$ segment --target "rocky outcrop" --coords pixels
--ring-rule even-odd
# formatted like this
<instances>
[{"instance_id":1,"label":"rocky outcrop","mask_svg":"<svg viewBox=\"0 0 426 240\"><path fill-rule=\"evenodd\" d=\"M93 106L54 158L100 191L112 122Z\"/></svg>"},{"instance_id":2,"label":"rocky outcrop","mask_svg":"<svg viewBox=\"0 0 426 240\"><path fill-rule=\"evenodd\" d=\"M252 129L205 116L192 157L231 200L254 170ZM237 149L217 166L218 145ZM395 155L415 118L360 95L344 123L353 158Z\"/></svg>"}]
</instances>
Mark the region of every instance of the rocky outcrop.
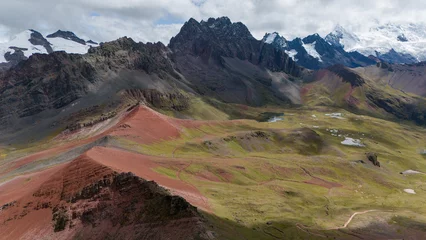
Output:
<instances>
[{"instance_id":1,"label":"rocky outcrop","mask_svg":"<svg viewBox=\"0 0 426 240\"><path fill-rule=\"evenodd\" d=\"M98 43L93 41L94 40L87 40L86 43L97 45L98 45Z\"/></svg>"},{"instance_id":2,"label":"rocky outcrop","mask_svg":"<svg viewBox=\"0 0 426 240\"><path fill-rule=\"evenodd\" d=\"M166 110L172 110L181 111L185 110L189 108L189 103L190 99L186 96L179 92L163 93L155 89L128 89L130 90L125 90L124 95L126 98L130 98L139 102L145 103L155 108Z\"/></svg>"},{"instance_id":3,"label":"rocky outcrop","mask_svg":"<svg viewBox=\"0 0 426 240\"><path fill-rule=\"evenodd\" d=\"M42 34L36 31L31 29L30 31L32 32L30 36L31 36L30 39L28 39L29 42L34 45L39 45L44 47L48 53L52 53L53 51L53 50L50 43L44 38Z\"/></svg>"},{"instance_id":4,"label":"rocky outcrop","mask_svg":"<svg viewBox=\"0 0 426 240\"><path fill-rule=\"evenodd\" d=\"M55 52L49 55L39 54L32 55L27 61L22 61L15 67L11 69L4 74L0 83L0 95L2 96L0 100L0 123L6 124L10 121L13 121L13 117L18 117L20 118L34 115L48 109L58 109L67 105L74 101L83 95L88 91L88 83L94 84L96 80L95 70L91 65L84 61L81 55L67 54L64 52ZM18 91L22 95L17 95Z\"/></svg>"},{"instance_id":5,"label":"rocky outcrop","mask_svg":"<svg viewBox=\"0 0 426 240\"><path fill-rule=\"evenodd\" d=\"M8 47L13 50L15 51L13 53L9 52L6 52L4 56L5 60L7 61L13 66L17 64L22 61L27 59L27 57L25 56L23 51L29 50L27 49L16 47Z\"/></svg>"},{"instance_id":6,"label":"rocky outcrop","mask_svg":"<svg viewBox=\"0 0 426 240\"><path fill-rule=\"evenodd\" d=\"M88 121L83 122L79 122L73 123L67 126L66 129L72 132L86 127L90 127L95 125L99 123L107 120L112 118L116 116L118 114L114 111L111 112L103 113L102 112L101 116L95 118ZM90 115L89 113L86 115Z\"/></svg>"},{"instance_id":7,"label":"rocky outcrop","mask_svg":"<svg viewBox=\"0 0 426 240\"><path fill-rule=\"evenodd\" d=\"M368 152L370 153L366 153L366 156L368 160L369 161L374 165L378 167L380 167L381 166L379 160L378 162L378 157L376 153Z\"/></svg>"},{"instance_id":8,"label":"rocky outcrop","mask_svg":"<svg viewBox=\"0 0 426 240\"><path fill-rule=\"evenodd\" d=\"M178 56L187 55L199 56L205 64L211 61L223 65L225 64L223 58L237 58L241 60L246 60L252 63L269 69L273 71L282 71L295 76L300 76L302 69L282 50L277 50L272 46L263 44L263 42L256 40L251 34L245 25L240 22L232 23L229 18L225 17L215 19L211 18L206 21L198 22L192 18L185 23L178 35L172 38L169 45L170 49Z\"/></svg>"},{"instance_id":9,"label":"rocky outcrop","mask_svg":"<svg viewBox=\"0 0 426 240\"><path fill-rule=\"evenodd\" d=\"M54 33L50 34L45 37L50 38L56 38L58 37L73 41L81 44L86 45L86 41L76 36L73 32L67 31L66 31L59 30Z\"/></svg>"}]
</instances>

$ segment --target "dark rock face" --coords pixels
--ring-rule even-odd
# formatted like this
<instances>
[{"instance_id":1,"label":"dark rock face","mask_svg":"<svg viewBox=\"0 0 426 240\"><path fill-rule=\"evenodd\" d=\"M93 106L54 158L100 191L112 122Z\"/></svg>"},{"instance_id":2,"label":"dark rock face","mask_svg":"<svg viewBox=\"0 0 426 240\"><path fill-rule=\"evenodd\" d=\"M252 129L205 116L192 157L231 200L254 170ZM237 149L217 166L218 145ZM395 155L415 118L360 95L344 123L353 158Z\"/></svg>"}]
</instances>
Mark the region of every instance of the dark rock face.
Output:
<instances>
[{"instance_id":1,"label":"dark rock face","mask_svg":"<svg viewBox=\"0 0 426 240\"><path fill-rule=\"evenodd\" d=\"M238 103L252 105L260 105L265 104L267 98L277 101L290 101L284 94L275 91L280 87L272 87L273 83L269 71L284 73L282 83L301 76L305 70L297 65L283 50L279 50L270 45L257 40L251 35L246 26L241 23L233 23L225 17L215 19L211 18L207 21L198 22L192 19L185 23L178 35L171 39L169 46L172 52L172 57L176 69L190 81L195 91L199 94L216 98L226 102Z\"/></svg>"},{"instance_id":2,"label":"dark rock face","mask_svg":"<svg viewBox=\"0 0 426 240\"><path fill-rule=\"evenodd\" d=\"M71 208L53 207L54 223L55 231L62 231L75 225L80 221L82 224L81 231L85 232L94 239L103 239L109 235L109 229L102 229L102 223L111 223L115 232L129 239L146 239L147 233L150 239L162 239L171 237L174 231L173 239L192 239L198 235L198 239L203 239L203 220L196 208L191 205L184 199L178 196L172 196L164 189L156 184L155 182L143 180L131 173L121 173L110 176L106 176L102 179L90 185L85 186L77 195L73 196L70 202ZM92 202L94 201L98 203L92 207L80 208L87 202ZM185 230L179 230L179 226L186 228ZM134 229L134 231L129 231L129 229Z\"/></svg>"},{"instance_id":3,"label":"dark rock face","mask_svg":"<svg viewBox=\"0 0 426 240\"><path fill-rule=\"evenodd\" d=\"M381 60L392 64L393 63L398 63L407 64L416 63L418 62L416 58L415 58L409 54L399 53L397 52L393 49L392 48L389 52L385 53L376 52L377 57Z\"/></svg>"},{"instance_id":4,"label":"dark rock face","mask_svg":"<svg viewBox=\"0 0 426 240\"><path fill-rule=\"evenodd\" d=\"M34 30L29 30L32 32L29 41L31 43L34 45L38 45L42 46L46 49L48 53L52 53L53 51L53 50L50 43L43 37L43 35L38 32Z\"/></svg>"},{"instance_id":5,"label":"dark rock face","mask_svg":"<svg viewBox=\"0 0 426 240\"><path fill-rule=\"evenodd\" d=\"M366 156L369 161L374 165L378 167L380 167L380 162L376 159L378 158L376 153L373 153L369 152L371 153L366 153Z\"/></svg>"},{"instance_id":6,"label":"dark rock face","mask_svg":"<svg viewBox=\"0 0 426 240\"><path fill-rule=\"evenodd\" d=\"M273 47L264 44L253 37L245 25L239 22L232 24L228 17L216 18L218 19L211 18L207 21L198 22L192 18L186 22L177 36L172 38L169 45L170 49L178 56L187 55L199 56L205 63L212 61L219 64L224 65L223 58L237 58L241 60L246 60L256 65L262 66L274 71L282 71L290 74L294 76L300 75L301 70L288 56L284 51L278 51L273 49Z\"/></svg>"},{"instance_id":7,"label":"dark rock face","mask_svg":"<svg viewBox=\"0 0 426 240\"><path fill-rule=\"evenodd\" d=\"M295 54L293 59L297 59L297 63L302 66L311 69L318 69L325 68L332 65L338 64L342 64L348 67L357 67L375 64L375 61L368 58L357 52L346 52L341 46L329 44L328 42L317 34L313 34L302 39L301 38L297 38L291 41L288 41L278 35L271 44L278 49L283 49L287 51L293 51ZM315 56L311 56L306 50L305 45L310 45L314 46L314 50L320 55L320 58L316 58ZM265 41L265 36L263 41Z\"/></svg>"},{"instance_id":8,"label":"dark rock face","mask_svg":"<svg viewBox=\"0 0 426 240\"><path fill-rule=\"evenodd\" d=\"M23 51L28 50L26 49L14 47L9 47L9 48L14 50L14 53L6 52L6 54L4 56L7 61L12 65L16 65L17 64L21 61L25 60L28 58L24 55Z\"/></svg>"},{"instance_id":9,"label":"dark rock face","mask_svg":"<svg viewBox=\"0 0 426 240\"><path fill-rule=\"evenodd\" d=\"M85 45L86 45L86 41L82 39L77 37L73 32L67 31L58 30L58 31L52 34L47 35L46 37L49 38L54 38L58 37L74 41L75 42Z\"/></svg>"},{"instance_id":10,"label":"dark rock face","mask_svg":"<svg viewBox=\"0 0 426 240\"><path fill-rule=\"evenodd\" d=\"M328 70L329 70L342 78L343 81L346 82L350 83L352 87L357 87L362 86L365 82L363 78L356 73L354 72L342 65L335 65L328 68Z\"/></svg>"},{"instance_id":11,"label":"dark rock face","mask_svg":"<svg viewBox=\"0 0 426 240\"><path fill-rule=\"evenodd\" d=\"M86 41L86 43L99 45L97 44L99 43L92 41L94 40L87 40L89 41Z\"/></svg>"},{"instance_id":12,"label":"dark rock face","mask_svg":"<svg viewBox=\"0 0 426 240\"><path fill-rule=\"evenodd\" d=\"M57 109L67 105L81 96L87 91L87 82L95 83L95 69L86 62L84 62L82 56L60 52L55 52L49 55L41 54L34 54L28 60L20 62L19 64L8 71L2 77L2 81L0 81L0 94L2 97L0 100L0 121L3 125L13 120L13 117L24 117L36 114L44 110L53 108ZM22 95L17 94L19 91Z\"/></svg>"},{"instance_id":13,"label":"dark rock face","mask_svg":"<svg viewBox=\"0 0 426 240\"><path fill-rule=\"evenodd\" d=\"M406 100L401 98L397 96L383 96L382 94L375 92L367 92L366 95L369 100L377 106L383 109L387 112L391 114L400 119L412 121L419 125L426 125L426 101L423 99L419 99L415 102Z\"/></svg>"},{"instance_id":14,"label":"dark rock face","mask_svg":"<svg viewBox=\"0 0 426 240\"><path fill-rule=\"evenodd\" d=\"M408 39L406 38L404 34L402 34L398 36L397 39L398 41L403 42L408 42Z\"/></svg>"},{"instance_id":15,"label":"dark rock face","mask_svg":"<svg viewBox=\"0 0 426 240\"><path fill-rule=\"evenodd\" d=\"M148 104L156 108L163 109L181 111L188 109L190 99L186 96L181 93L177 92L173 93L163 93L155 89L129 89L124 92L126 97L131 98L139 102L143 102Z\"/></svg>"},{"instance_id":16,"label":"dark rock face","mask_svg":"<svg viewBox=\"0 0 426 240\"><path fill-rule=\"evenodd\" d=\"M105 43L101 43L99 47L89 49L89 58L97 59L95 63L100 68L105 68L106 66L111 70L127 69L138 70L142 70L149 74L158 74L161 76L171 75L176 78L180 78L179 74L174 70L173 65L168 56L170 52L169 49L160 42L156 43L148 43L146 44L134 42L131 38L124 37L114 41ZM124 50L127 56L121 56L116 53ZM101 57L104 61L98 61Z\"/></svg>"}]
</instances>

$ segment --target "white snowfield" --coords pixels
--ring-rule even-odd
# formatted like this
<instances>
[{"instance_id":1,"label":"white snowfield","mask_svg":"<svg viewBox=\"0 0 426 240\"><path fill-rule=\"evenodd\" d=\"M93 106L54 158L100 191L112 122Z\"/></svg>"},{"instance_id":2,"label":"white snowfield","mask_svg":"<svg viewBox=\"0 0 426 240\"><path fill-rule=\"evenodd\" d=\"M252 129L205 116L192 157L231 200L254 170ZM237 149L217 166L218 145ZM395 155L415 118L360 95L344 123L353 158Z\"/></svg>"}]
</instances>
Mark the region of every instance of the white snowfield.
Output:
<instances>
[{"instance_id":1,"label":"white snowfield","mask_svg":"<svg viewBox=\"0 0 426 240\"><path fill-rule=\"evenodd\" d=\"M272 33L268 34L266 38L265 43L269 44L273 43L273 42L277 36L277 33L273 32L275 33Z\"/></svg>"},{"instance_id":2,"label":"white snowfield","mask_svg":"<svg viewBox=\"0 0 426 240\"><path fill-rule=\"evenodd\" d=\"M345 137L345 140L344 140L340 143L344 145L350 146L365 147L364 143L363 145L361 141L361 140L348 137Z\"/></svg>"},{"instance_id":3,"label":"white snowfield","mask_svg":"<svg viewBox=\"0 0 426 240\"><path fill-rule=\"evenodd\" d=\"M85 43L87 44L85 45L81 44L73 41L62 38L46 38L52 45L53 52L54 51L64 51L68 53L72 53L83 54L87 53L89 48L98 45L92 44Z\"/></svg>"},{"instance_id":4,"label":"white snowfield","mask_svg":"<svg viewBox=\"0 0 426 240\"><path fill-rule=\"evenodd\" d=\"M304 44L303 42L303 46L309 55L313 57L318 59L321 63L322 62L321 55L316 51L315 47L316 41L313 41L315 42L308 44Z\"/></svg>"},{"instance_id":5,"label":"white snowfield","mask_svg":"<svg viewBox=\"0 0 426 240\"><path fill-rule=\"evenodd\" d=\"M7 52L14 53L14 50L9 47L15 47L27 49L22 51L26 57L30 57L32 54L37 53L48 54L46 48L40 45L33 45L29 40L31 37L32 31L26 30L14 36L7 42L0 43L0 63L7 62L4 56ZM58 37L56 38L47 38L44 36L47 41L51 44L53 51L64 51L70 53L85 54L91 46L98 46L94 44L90 44L86 43L86 45L75 42L74 41Z\"/></svg>"},{"instance_id":6,"label":"white snowfield","mask_svg":"<svg viewBox=\"0 0 426 240\"><path fill-rule=\"evenodd\" d=\"M296 50L292 49L290 51L286 50L285 51L286 54L295 61L297 62L299 60L294 57L296 56L298 52Z\"/></svg>"},{"instance_id":7,"label":"white snowfield","mask_svg":"<svg viewBox=\"0 0 426 240\"><path fill-rule=\"evenodd\" d=\"M366 56L371 55L376 56L376 51L384 54L388 52L392 49L399 53L409 54L416 58L419 61L426 61L426 25L421 23L395 24L389 23L384 25L375 27L366 32L352 33L346 30L339 25L329 34L338 38L340 43L346 51L357 51Z\"/></svg>"},{"instance_id":8,"label":"white snowfield","mask_svg":"<svg viewBox=\"0 0 426 240\"><path fill-rule=\"evenodd\" d=\"M16 47L29 49L24 51L23 50L24 56L28 57L35 53L47 53L47 51L43 46L37 45L33 45L27 40L30 39L31 32L30 30L26 30L26 31L20 33L12 37L9 42L1 43L0 44L0 62L7 62L4 56L7 52L14 53L15 50L9 48L12 47Z\"/></svg>"}]
</instances>

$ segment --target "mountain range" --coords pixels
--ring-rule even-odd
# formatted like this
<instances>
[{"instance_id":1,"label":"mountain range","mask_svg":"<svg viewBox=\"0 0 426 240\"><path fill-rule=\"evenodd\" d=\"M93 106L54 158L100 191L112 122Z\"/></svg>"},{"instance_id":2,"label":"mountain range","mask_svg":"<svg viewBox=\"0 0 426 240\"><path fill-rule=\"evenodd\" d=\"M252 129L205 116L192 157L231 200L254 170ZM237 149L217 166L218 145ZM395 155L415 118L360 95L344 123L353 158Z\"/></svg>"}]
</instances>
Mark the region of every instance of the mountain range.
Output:
<instances>
[{"instance_id":1,"label":"mountain range","mask_svg":"<svg viewBox=\"0 0 426 240\"><path fill-rule=\"evenodd\" d=\"M347 51L357 51L367 56L371 55L388 62L393 63L412 63L424 61L426 60L426 50L424 46L426 42L426 25L420 23L396 24L389 23L384 25L379 26L369 29L369 31L358 34L353 33L346 30L338 24L335 29L329 34L325 38L328 42L335 46L343 47Z\"/></svg>"},{"instance_id":2,"label":"mountain range","mask_svg":"<svg viewBox=\"0 0 426 240\"><path fill-rule=\"evenodd\" d=\"M393 24L390 23L372 28L367 32L356 34L347 30L340 25L336 25L333 31L323 37L317 34L313 34L303 38L296 38L292 40L288 40L281 36L278 32L266 33L262 40L265 43L274 45L277 48L282 48L293 60L298 62L299 65L309 69L319 69L336 64L342 64L348 67L359 67L373 65L378 61L382 61L390 63L414 63L426 60L426 48L423 47L426 42L426 27L422 24ZM85 54L90 47L97 46L97 43L91 40L84 40L78 37L73 32L59 30L55 33L44 36L35 30L28 30L12 37L10 41L5 43L0 44L0 64L8 66L28 57L34 53L50 53L54 51L65 51L69 53L76 53Z\"/></svg>"},{"instance_id":3,"label":"mountain range","mask_svg":"<svg viewBox=\"0 0 426 240\"><path fill-rule=\"evenodd\" d=\"M162 43L141 43L127 37L99 44L79 38L71 32L58 31L45 37L33 30L26 31L16 47L6 43L5 56L25 56L9 62L0 72L0 233L0 239L206 239L421 239L425 236L424 201L426 122L426 66L425 62L407 63L391 63L379 58L385 54L369 56L348 49L349 39L362 39L352 34L331 34L324 38L316 34L288 41L277 33L268 34L258 41L243 23L220 17L200 21L190 18L166 46Z\"/></svg>"}]
</instances>

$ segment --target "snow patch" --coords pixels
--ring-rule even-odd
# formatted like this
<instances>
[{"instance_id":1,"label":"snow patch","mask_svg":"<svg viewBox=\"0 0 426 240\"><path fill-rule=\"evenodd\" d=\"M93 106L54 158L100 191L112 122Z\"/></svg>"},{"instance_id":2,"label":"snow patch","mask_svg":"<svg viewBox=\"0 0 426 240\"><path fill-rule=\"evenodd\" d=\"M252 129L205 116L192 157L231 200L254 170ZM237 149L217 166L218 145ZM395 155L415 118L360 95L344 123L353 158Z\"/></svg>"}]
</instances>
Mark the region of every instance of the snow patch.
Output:
<instances>
[{"instance_id":1,"label":"snow patch","mask_svg":"<svg viewBox=\"0 0 426 240\"><path fill-rule=\"evenodd\" d=\"M325 116L328 116L332 118L341 119L346 119L344 118L343 118L343 114L341 113L331 113L329 114L325 114Z\"/></svg>"},{"instance_id":2,"label":"snow patch","mask_svg":"<svg viewBox=\"0 0 426 240\"><path fill-rule=\"evenodd\" d=\"M280 121L283 121L285 119L278 117L275 116L271 118L267 121L271 123L272 123Z\"/></svg>"},{"instance_id":3,"label":"snow patch","mask_svg":"<svg viewBox=\"0 0 426 240\"><path fill-rule=\"evenodd\" d=\"M344 140L340 143L344 145L350 146L365 147L365 145L361 143L361 140L348 137L345 137L345 140Z\"/></svg>"},{"instance_id":4,"label":"snow patch","mask_svg":"<svg viewBox=\"0 0 426 240\"><path fill-rule=\"evenodd\" d=\"M292 49L291 50L287 51L289 50L285 50L285 53L291 58L295 61L297 61L297 59L295 59L295 57L298 53L296 50Z\"/></svg>"},{"instance_id":5,"label":"snow patch","mask_svg":"<svg viewBox=\"0 0 426 240\"><path fill-rule=\"evenodd\" d=\"M400 173L404 175L417 174L421 174L421 172L413 170L407 170Z\"/></svg>"},{"instance_id":6,"label":"snow patch","mask_svg":"<svg viewBox=\"0 0 426 240\"><path fill-rule=\"evenodd\" d=\"M265 39L265 43L269 44L273 43L273 42L277 36L277 33L273 32L275 33L272 33L268 34L267 38Z\"/></svg>"},{"instance_id":7,"label":"snow patch","mask_svg":"<svg viewBox=\"0 0 426 240\"><path fill-rule=\"evenodd\" d=\"M412 189L404 189L404 192L411 194L416 194L416 192Z\"/></svg>"},{"instance_id":8,"label":"snow patch","mask_svg":"<svg viewBox=\"0 0 426 240\"><path fill-rule=\"evenodd\" d=\"M321 62L323 62L321 58L321 55L317 52L315 48L316 42L315 40L313 43L307 44L302 43L304 44L302 44L305 49L309 55L310 55L315 58L316 58Z\"/></svg>"}]
</instances>

